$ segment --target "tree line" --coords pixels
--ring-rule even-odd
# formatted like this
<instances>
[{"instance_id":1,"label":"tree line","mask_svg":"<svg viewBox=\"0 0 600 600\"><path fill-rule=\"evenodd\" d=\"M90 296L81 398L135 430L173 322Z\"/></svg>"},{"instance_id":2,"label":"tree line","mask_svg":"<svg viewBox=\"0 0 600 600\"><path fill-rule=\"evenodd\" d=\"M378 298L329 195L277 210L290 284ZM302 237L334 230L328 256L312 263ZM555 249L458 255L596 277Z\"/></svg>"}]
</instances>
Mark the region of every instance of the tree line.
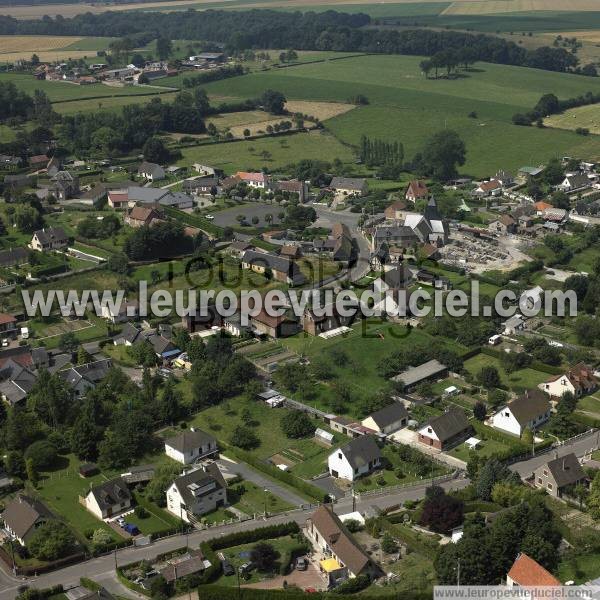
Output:
<instances>
[{"instance_id":1,"label":"tree line","mask_svg":"<svg viewBox=\"0 0 600 600\"><path fill-rule=\"evenodd\" d=\"M362 162L369 166L402 165L404 158L404 149L402 143L398 142L388 142L377 139L371 139L364 135L361 138L359 148L359 156Z\"/></svg>"},{"instance_id":2,"label":"tree line","mask_svg":"<svg viewBox=\"0 0 600 600\"><path fill-rule=\"evenodd\" d=\"M574 70L578 63L577 57L564 48L542 47L529 50L503 38L487 35L462 32L421 29L394 30L369 27L371 20L365 13L348 14L335 11L286 13L269 10L257 10L233 12L216 10L200 11L189 10L169 13L150 12L128 13L111 12L78 15L70 19L45 17L41 20L19 20L6 16L0 17L0 35L31 35L126 36L150 31L156 39L208 39L225 45L228 52L237 53L253 48L275 49L292 47L301 50L356 51L373 53L419 55L431 56L450 50L467 49L473 60L558 71Z\"/></svg>"},{"instance_id":3,"label":"tree line","mask_svg":"<svg viewBox=\"0 0 600 600\"><path fill-rule=\"evenodd\" d=\"M563 100L559 100L555 94L551 93L543 95L532 110L526 113L516 113L512 118L513 124L528 126L535 122L541 122L543 118L555 114L560 114L566 110L578 107L595 104L600 102L600 94L589 91L584 94L579 96Z\"/></svg>"}]
</instances>

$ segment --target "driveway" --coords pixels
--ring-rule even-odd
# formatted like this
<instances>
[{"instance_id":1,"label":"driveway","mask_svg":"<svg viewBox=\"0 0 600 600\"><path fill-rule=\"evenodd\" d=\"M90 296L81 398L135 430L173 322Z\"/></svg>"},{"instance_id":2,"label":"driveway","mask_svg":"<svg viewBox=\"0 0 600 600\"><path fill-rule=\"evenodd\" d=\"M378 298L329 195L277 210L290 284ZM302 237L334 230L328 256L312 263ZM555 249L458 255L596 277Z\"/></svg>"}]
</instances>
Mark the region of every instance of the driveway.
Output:
<instances>
[{"instance_id":1,"label":"driveway","mask_svg":"<svg viewBox=\"0 0 600 600\"><path fill-rule=\"evenodd\" d=\"M289 489L279 484L243 463L238 463L226 457L222 457L216 461L219 466L227 471L239 474L245 479L264 489L267 489L277 496L296 507L302 506L308 504L308 501L304 499Z\"/></svg>"},{"instance_id":2,"label":"driveway","mask_svg":"<svg viewBox=\"0 0 600 600\"><path fill-rule=\"evenodd\" d=\"M319 570L315 560L310 560L306 571L300 571L293 569L288 575L276 577L252 584L241 586L256 589L282 589L284 580L289 585L294 585L303 590L310 588L318 590L326 590L327 586Z\"/></svg>"},{"instance_id":3,"label":"driveway","mask_svg":"<svg viewBox=\"0 0 600 600\"><path fill-rule=\"evenodd\" d=\"M322 490L329 495L337 499L341 498L346 494L336 483L335 479L330 475L326 475L328 476L321 477L317 479L311 480L311 483Z\"/></svg>"}]
</instances>

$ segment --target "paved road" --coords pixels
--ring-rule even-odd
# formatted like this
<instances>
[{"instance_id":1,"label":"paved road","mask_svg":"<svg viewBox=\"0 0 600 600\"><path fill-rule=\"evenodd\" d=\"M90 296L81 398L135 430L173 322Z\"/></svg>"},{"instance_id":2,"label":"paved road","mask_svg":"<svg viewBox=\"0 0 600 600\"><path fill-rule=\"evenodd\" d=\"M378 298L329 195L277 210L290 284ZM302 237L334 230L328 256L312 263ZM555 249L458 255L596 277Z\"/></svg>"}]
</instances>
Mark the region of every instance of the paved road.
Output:
<instances>
[{"instance_id":1,"label":"paved road","mask_svg":"<svg viewBox=\"0 0 600 600\"><path fill-rule=\"evenodd\" d=\"M538 455L527 460L516 463L510 466L511 470L518 473L522 477L527 477L531 475L535 469L542 465L556 456L561 457L567 454L575 453L577 457L581 457L585 454L596 449L600 448L600 431L593 431L577 439Z\"/></svg>"},{"instance_id":2,"label":"paved road","mask_svg":"<svg viewBox=\"0 0 600 600\"><path fill-rule=\"evenodd\" d=\"M97 558L27 580L17 579L3 570L0 571L0 600L12 600L17 594L17 588L24 583L41 588L45 588L61 583L66 587L77 584L82 576L94 579L116 592L123 593L123 588L116 582L114 574L115 556L111 554ZM253 529L262 524L276 524L294 520L302 525L313 509L307 509L282 514L269 518L265 521L248 521L192 533L188 540L190 547L197 547L201 542L233 532ZM139 548L129 547L118 551L117 558L118 564L121 565L144 559L153 559L157 554L174 550L186 545L186 537L179 535L158 541L148 547ZM356 500L356 508L361 511L373 505L382 509L400 504L408 500L417 500L423 498L428 484L427 482L388 495ZM343 499L333 507L337 514L343 514L352 511L352 499ZM469 483L469 479L457 479L441 484L446 489L462 489ZM129 591L128 596L134 597Z\"/></svg>"},{"instance_id":3,"label":"paved road","mask_svg":"<svg viewBox=\"0 0 600 600\"><path fill-rule=\"evenodd\" d=\"M335 222L340 222L348 226L357 243L358 249L358 255L356 263L350 270L350 280L357 281L367 274L370 269L369 263L370 253L370 249L369 244L365 237L358 231L358 221L361 214L347 211L333 211L326 207L317 205L313 205L317 214L317 220L314 224L315 227L323 227L330 228Z\"/></svg>"}]
</instances>

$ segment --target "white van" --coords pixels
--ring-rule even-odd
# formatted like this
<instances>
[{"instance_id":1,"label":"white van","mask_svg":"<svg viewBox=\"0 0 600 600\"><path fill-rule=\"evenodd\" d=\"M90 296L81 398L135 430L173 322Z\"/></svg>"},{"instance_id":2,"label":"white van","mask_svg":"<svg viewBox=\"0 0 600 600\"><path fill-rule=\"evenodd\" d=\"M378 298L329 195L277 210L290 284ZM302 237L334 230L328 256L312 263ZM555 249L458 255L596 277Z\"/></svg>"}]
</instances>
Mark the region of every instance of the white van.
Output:
<instances>
[{"instance_id":1,"label":"white van","mask_svg":"<svg viewBox=\"0 0 600 600\"><path fill-rule=\"evenodd\" d=\"M500 342L501 344L502 336L498 334L497 335L493 335L493 336L489 338L488 343L493 346L498 345Z\"/></svg>"}]
</instances>

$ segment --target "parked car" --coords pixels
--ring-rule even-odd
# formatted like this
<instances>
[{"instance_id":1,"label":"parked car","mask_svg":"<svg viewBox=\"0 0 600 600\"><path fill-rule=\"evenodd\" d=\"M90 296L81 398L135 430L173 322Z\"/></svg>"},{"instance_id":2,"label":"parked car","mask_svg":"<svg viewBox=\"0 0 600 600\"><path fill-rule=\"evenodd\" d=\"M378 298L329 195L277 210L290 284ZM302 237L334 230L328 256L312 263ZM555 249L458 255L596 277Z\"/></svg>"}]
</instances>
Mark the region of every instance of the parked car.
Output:
<instances>
[{"instance_id":1,"label":"parked car","mask_svg":"<svg viewBox=\"0 0 600 600\"><path fill-rule=\"evenodd\" d=\"M122 517L118 517L116 521L120 527L124 527L126 523L125 519Z\"/></svg>"},{"instance_id":2,"label":"parked car","mask_svg":"<svg viewBox=\"0 0 600 600\"><path fill-rule=\"evenodd\" d=\"M308 567L308 562L306 557L298 557L295 564L296 570L301 571L306 571Z\"/></svg>"},{"instance_id":3,"label":"parked car","mask_svg":"<svg viewBox=\"0 0 600 600\"><path fill-rule=\"evenodd\" d=\"M7 338L3 338L2 341L2 347L8 347L9 345L9 340Z\"/></svg>"},{"instance_id":4,"label":"parked car","mask_svg":"<svg viewBox=\"0 0 600 600\"><path fill-rule=\"evenodd\" d=\"M162 377L166 379L167 379L173 375L173 373L170 369L163 367L158 369L157 373Z\"/></svg>"},{"instance_id":5,"label":"parked car","mask_svg":"<svg viewBox=\"0 0 600 600\"><path fill-rule=\"evenodd\" d=\"M123 529L128 533L133 536L139 534L140 532L137 526L133 524L127 523L123 524Z\"/></svg>"},{"instance_id":6,"label":"parked car","mask_svg":"<svg viewBox=\"0 0 600 600\"><path fill-rule=\"evenodd\" d=\"M243 563L239 568L240 575L249 574L255 567L254 563L250 562L246 563Z\"/></svg>"},{"instance_id":7,"label":"parked car","mask_svg":"<svg viewBox=\"0 0 600 600\"><path fill-rule=\"evenodd\" d=\"M207 220L214 220L214 215L209 214L205 215L205 217Z\"/></svg>"},{"instance_id":8,"label":"parked car","mask_svg":"<svg viewBox=\"0 0 600 600\"><path fill-rule=\"evenodd\" d=\"M235 570L229 561L226 560L222 560L221 563L223 574L226 576L230 576L235 574Z\"/></svg>"}]
</instances>

